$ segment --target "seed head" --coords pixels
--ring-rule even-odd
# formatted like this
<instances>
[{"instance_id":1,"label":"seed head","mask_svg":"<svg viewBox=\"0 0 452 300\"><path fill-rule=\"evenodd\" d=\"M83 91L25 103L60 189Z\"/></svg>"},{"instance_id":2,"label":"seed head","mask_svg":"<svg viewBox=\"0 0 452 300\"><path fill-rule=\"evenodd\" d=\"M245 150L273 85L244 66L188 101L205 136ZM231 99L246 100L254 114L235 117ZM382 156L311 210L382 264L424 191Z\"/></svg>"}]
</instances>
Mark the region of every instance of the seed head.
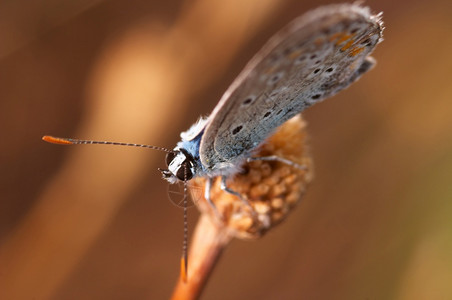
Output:
<instances>
[{"instance_id":1,"label":"seed head","mask_svg":"<svg viewBox=\"0 0 452 300\"><path fill-rule=\"evenodd\" d=\"M275 156L289 160L304 167L301 169L279 161L266 161L258 160L245 163L242 167L243 171L227 179L227 186L232 190L239 193L249 204L244 203L241 199L225 191L220 188L221 177L215 178L211 191L211 200L215 205L217 213L205 200L201 193L197 192L195 201L202 213L210 215L216 224L226 227L233 236L241 238L257 238L282 221L300 200L313 176L312 167L312 159L306 145L307 134L305 129L306 125L299 114L285 123L259 147L253 157L264 157ZM192 191L204 190L206 178L194 178Z\"/></svg>"}]
</instances>

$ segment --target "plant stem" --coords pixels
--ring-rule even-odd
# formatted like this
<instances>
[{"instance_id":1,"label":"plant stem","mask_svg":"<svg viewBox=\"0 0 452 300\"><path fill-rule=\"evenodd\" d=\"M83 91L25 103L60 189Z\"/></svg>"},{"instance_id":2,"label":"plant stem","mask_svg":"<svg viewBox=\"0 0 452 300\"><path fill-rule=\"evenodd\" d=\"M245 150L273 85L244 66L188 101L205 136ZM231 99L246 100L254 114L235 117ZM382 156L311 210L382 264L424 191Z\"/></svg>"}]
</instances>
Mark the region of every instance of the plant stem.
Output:
<instances>
[{"instance_id":1,"label":"plant stem","mask_svg":"<svg viewBox=\"0 0 452 300\"><path fill-rule=\"evenodd\" d=\"M207 214L201 214L200 218L196 226L189 253L187 282L184 281L181 275L172 294L172 300L179 300L198 299L206 284L208 279L220 256L223 250L232 238L228 232L227 228L214 224Z\"/></svg>"}]
</instances>

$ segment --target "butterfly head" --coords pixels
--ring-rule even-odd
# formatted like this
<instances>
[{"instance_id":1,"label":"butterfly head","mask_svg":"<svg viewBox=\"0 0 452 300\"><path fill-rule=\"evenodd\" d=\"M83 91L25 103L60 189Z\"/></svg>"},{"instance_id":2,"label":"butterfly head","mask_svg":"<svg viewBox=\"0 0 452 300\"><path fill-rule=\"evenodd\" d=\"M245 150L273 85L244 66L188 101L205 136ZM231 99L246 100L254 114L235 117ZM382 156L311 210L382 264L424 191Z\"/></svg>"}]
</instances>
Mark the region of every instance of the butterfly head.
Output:
<instances>
[{"instance_id":1,"label":"butterfly head","mask_svg":"<svg viewBox=\"0 0 452 300\"><path fill-rule=\"evenodd\" d=\"M166 159L168 170L159 169L161 172L164 179L171 183L176 183L178 180L183 181L187 181L193 178L195 171L195 163L193 158L184 148L179 148L167 154Z\"/></svg>"}]
</instances>

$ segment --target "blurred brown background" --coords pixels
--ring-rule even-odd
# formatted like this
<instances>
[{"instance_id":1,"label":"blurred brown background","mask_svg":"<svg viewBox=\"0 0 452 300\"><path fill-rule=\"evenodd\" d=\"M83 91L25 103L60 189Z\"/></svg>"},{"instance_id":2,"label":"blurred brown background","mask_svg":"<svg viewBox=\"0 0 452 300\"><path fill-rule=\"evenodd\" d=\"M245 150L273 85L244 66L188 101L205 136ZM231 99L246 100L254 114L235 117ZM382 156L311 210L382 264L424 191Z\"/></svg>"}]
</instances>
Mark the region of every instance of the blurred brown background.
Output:
<instances>
[{"instance_id":1,"label":"blurred brown background","mask_svg":"<svg viewBox=\"0 0 452 300\"><path fill-rule=\"evenodd\" d=\"M182 210L173 206L167 196L167 183L161 180L157 168L164 166L164 153L139 149L94 146L62 147L40 141L43 134L60 136L145 143L172 148L179 139L179 132L188 128L198 117L211 111L224 91L250 58L274 32L299 15L328 1L264 0L123 1L39 0L37 1L0 1L0 124L2 131L0 158L0 299L168 299L177 278L182 240ZM452 52L452 6L449 1L393 1L366 1L375 12L384 11L385 39L373 55L378 61L377 67L349 89L303 113L309 125L316 177L301 204L283 224L257 242L234 241L224 254L203 295L206 299L452 299ZM190 209L190 228L195 225L198 211Z\"/></svg>"}]
</instances>

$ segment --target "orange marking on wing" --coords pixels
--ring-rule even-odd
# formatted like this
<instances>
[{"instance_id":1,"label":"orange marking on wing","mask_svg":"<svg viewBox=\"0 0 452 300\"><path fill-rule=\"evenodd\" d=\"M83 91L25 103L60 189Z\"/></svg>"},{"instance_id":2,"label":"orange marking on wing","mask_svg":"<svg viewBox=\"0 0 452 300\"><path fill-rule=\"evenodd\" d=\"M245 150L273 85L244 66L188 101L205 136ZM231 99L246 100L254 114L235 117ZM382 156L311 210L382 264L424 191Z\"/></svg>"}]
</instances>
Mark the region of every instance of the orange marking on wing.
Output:
<instances>
[{"instance_id":1,"label":"orange marking on wing","mask_svg":"<svg viewBox=\"0 0 452 300\"><path fill-rule=\"evenodd\" d=\"M344 33L338 38L337 42L336 40L336 45L338 45L350 39L351 37L352 39L352 35L351 35Z\"/></svg>"},{"instance_id":2,"label":"orange marking on wing","mask_svg":"<svg viewBox=\"0 0 452 300\"><path fill-rule=\"evenodd\" d=\"M332 35L329 39L331 41L333 41L340 37L344 35L344 33L338 32L340 33L336 33Z\"/></svg>"},{"instance_id":3,"label":"orange marking on wing","mask_svg":"<svg viewBox=\"0 0 452 300\"><path fill-rule=\"evenodd\" d=\"M68 145L74 144L74 143L67 139L55 137L49 136L43 136L42 139L43 140L47 142L55 144Z\"/></svg>"},{"instance_id":4,"label":"orange marking on wing","mask_svg":"<svg viewBox=\"0 0 452 300\"><path fill-rule=\"evenodd\" d=\"M298 57L302 52L301 50L297 50L297 51L292 52L288 54L288 57L292 60Z\"/></svg>"},{"instance_id":5,"label":"orange marking on wing","mask_svg":"<svg viewBox=\"0 0 452 300\"><path fill-rule=\"evenodd\" d=\"M352 48L349 54L349 56L353 57L354 56L355 56L360 53L364 50L364 47L356 47Z\"/></svg>"},{"instance_id":6,"label":"orange marking on wing","mask_svg":"<svg viewBox=\"0 0 452 300\"><path fill-rule=\"evenodd\" d=\"M341 49L341 51L344 51L348 49L353 45L354 41L354 39L350 39Z\"/></svg>"}]
</instances>

